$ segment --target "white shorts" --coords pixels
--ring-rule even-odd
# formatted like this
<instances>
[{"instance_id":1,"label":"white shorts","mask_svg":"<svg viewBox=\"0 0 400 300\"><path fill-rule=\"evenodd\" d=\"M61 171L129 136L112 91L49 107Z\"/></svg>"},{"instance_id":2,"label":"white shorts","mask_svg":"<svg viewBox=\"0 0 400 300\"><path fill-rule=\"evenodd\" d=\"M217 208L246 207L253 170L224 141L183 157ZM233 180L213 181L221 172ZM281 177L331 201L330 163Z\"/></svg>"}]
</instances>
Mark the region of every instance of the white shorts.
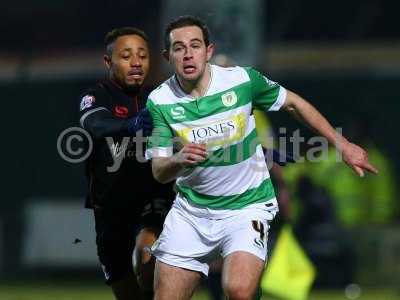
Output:
<instances>
[{"instance_id":1,"label":"white shorts","mask_svg":"<svg viewBox=\"0 0 400 300\"><path fill-rule=\"evenodd\" d=\"M267 254L267 243L269 224L273 219L278 211L278 206L275 198L266 202L253 204L240 209L233 210L211 209L198 206L178 194L171 209L166 217L162 233L151 249L153 255L160 261L166 264L200 272L208 276L209 263L214 260L220 255L224 257L236 251L246 251L265 261Z\"/></svg>"}]
</instances>

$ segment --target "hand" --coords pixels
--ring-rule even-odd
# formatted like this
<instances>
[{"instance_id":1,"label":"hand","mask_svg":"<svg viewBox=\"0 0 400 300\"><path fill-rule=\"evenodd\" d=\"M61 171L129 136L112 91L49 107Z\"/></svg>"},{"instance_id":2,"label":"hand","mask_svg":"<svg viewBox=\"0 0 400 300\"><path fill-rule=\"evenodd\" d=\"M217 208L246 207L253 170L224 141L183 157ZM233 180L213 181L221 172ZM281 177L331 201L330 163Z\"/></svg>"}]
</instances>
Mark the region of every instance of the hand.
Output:
<instances>
[{"instance_id":1,"label":"hand","mask_svg":"<svg viewBox=\"0 0 400 300\"><path fill-rule=\"evenodd\" d=\"M364 177L364 171L368 171L374 174L378 174L378 170L373 166L369 163L368 158L367 152L359 146L349 142L348 142L343 146L342 151L343 159L345 163L357 173L360 177Z\"/></svg>"},{"instance_id":2,"label":"hand","mask_svg":"<svg viewBox=\"0 0 400 300\"><path fill-rule=\"evenodd\" d=\"M203 162L207 157L207 153L205 144L199 144L189 143L184 146L174 157L177 164L185 167L189 166L193 166L197 164L198 163Z\"/></svg>"},{"instance_id":3,"label":"hand","mask_svg":"<svg viewBox=\"0 0 400 300\"><path fill-rule=\"evenodd\" d=\"M136 132L142 130L142 134L143 136L147 136L151 135L151 134L153 127L151 115L147 109L143 109L134 117L128 120L128 130L129 134L136 135Z\"/></svg>"}]
</instances>

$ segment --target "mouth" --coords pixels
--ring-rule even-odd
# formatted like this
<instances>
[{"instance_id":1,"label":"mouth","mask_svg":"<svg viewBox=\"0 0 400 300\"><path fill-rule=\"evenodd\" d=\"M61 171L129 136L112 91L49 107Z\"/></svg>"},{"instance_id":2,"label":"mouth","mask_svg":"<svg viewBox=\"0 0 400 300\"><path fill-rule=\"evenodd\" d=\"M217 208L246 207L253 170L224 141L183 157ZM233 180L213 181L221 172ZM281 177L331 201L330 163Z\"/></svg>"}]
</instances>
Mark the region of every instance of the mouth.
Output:
<instances>
[{"instance_id":1,"label":"mouth","mask_svg":"<svg viewBox=\"0 0 400 300\"><path fill-rule=\"evenodd\" d=\"M187 74L191 74L195 72L196 71L196 67L193 65L185 65L183 68L184 73Z\"/></svg>"},{"instance_id":2,"label":"mouth","mask_svg":"<svg viewBox=\"0 0 400 300\"><path fill-rule=\"evenodd\" d=\"M134 69L130 71L129 71L127 75L128 75L128 77L135 79L141 79L143 77L144 73L141 69Z\"/></svg>"}]
</instances>

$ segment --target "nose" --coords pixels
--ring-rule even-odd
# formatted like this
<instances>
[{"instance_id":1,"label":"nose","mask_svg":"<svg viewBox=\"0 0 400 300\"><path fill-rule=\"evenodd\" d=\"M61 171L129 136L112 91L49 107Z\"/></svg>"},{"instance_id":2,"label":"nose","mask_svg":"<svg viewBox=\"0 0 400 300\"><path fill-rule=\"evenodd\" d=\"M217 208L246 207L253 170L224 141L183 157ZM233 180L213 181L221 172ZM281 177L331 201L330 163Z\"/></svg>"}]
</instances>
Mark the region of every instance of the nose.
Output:
<instances>
[{"instance_id":1,"label":"nose","mask_svg":"<svg viewBox=\"0 0 400 300\"><path fill-rule=\"evenodd\" d=\"M186 50L184 54L184 60L190 60L193 56L192 50L189 46L187 49L186 47Z\"/></svg>"},{"instance_id":2,"label":"nose","mask_svg":"<svg viewBox=\"0 0 400 300\"><path fill-rule=\"evenodd\" d=\"M130 63L132 67L136 66L137 67L142 65L142 63L139 57L137 56L133 56L131 60L130 59Z\"/></svg>"}]
</instances>

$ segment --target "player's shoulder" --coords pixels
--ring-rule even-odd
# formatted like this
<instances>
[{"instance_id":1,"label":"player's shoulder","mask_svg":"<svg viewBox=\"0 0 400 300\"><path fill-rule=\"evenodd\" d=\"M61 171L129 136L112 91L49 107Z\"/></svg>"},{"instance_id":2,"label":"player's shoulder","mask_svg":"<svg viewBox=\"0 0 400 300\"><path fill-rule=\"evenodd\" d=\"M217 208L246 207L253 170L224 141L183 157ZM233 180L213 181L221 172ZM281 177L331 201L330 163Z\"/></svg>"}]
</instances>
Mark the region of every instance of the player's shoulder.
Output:
<instances>
[{"instance_id":1,"label":"player's shoulder","mask_svg":"<svg viewBox=\"0 0 400 300\"><path fill-rule=\"evenodd\" d=\"M242 85L248 83L250 79L246 71L243 67L238 66L230 67L223 67L216 65L211 65L212 73L212 83L210 93L218 93L228 89L234 88Z\"/></svg>"},{"instance_id":2,"label":"player's shoulder","mask_svg":"<svg viewBox=\"0 0 400 300\"><path fill-rule=\"evenodd\" d=\"M181 102L186 101L187 96L182 90L179 85L174 75L166 80L157 87L150 93L148 97L149 101L152 101L155 105L174 104Z\"/></svg>"},{"instance_id":3,"label":"player's shoulder","mask_svg":"<svg viewBox=\"0 0 400 300\"><path fill-rule=\"evenodd\" d=\"M227 67L223 67L215 65L212 65L213 72L216 76L216 80L222 80L230 82L233 84L241 84L246 82L249 81L249 77L247 72L245 68L240 66Z\"/></svg>"},{"instance_id":4,"label":"player's shoulder","mask_svg":"<svg viewBox=\"0 0 400 300\"><path fill-rule=\"evenodd\" d=\"M213 71L228 72L237 72L244 68L242 67L237 65L227 66L223 66L215 64L210 64L211 67Z\"/></svg>"},{"instance_id":5,"label":"player's shoulder","mask_svg":"<svg viewBox=\"0 0 400 300\"><path fill-rule=\"evenodd\" d=\"M243 68L249 76L250 80L254 80L256 78L262 78L266 79L265 75L261 72L255 68L250 66L247 66Z\"/></svg>"},{"instance_id":6,"label":"player's shoulder","mask_svg":"<svg viewBox=\"0 0 400 300\"><path fill-rule=\"evenodd\" d=\"M94 95L107 92L107 90L104 82L98 82L95 84L90 86L86 89L84 91L81 95Z\"/></svg>"},{"instance_id":7,"label":"player's shoulder","mask_svg":"<svg viewBox=\"0 0 400 300\"><path fill-rule=\"evenodd\" d=\"M87 88L84 92L80 94L79 99L80 107L80 111L82 111L99 104L105 105L106 102L107 104L108 93L104 83L103 82L99 82L94 85Z\"/></svg>"}]
</instances>

